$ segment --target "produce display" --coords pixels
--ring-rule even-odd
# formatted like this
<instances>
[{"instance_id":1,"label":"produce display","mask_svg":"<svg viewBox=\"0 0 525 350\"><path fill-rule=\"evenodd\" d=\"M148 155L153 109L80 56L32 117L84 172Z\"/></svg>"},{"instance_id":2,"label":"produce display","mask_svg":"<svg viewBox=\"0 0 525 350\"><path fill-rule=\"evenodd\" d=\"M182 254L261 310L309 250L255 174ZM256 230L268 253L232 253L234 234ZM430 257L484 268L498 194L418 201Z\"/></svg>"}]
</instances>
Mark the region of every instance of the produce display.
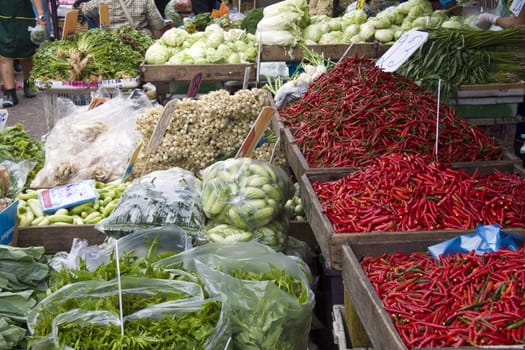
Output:
<instances>
[{"instance_id":1,"label":"produce display","mask_svg":"<svg viewBox=\"0 0 525 350\"><path fill-rule=\"evenodd\" d=\"M254 242L239 242L235 243L211 243L159 260L155 266L171 269L180 267L198 273L207 290L212 291L212 295L219 295L225 299L224 307L231 318L232 350L257 349L283 349L287 350L306 349L311 322L314 303L314 294L310 287L311 277L309 270L301 260L276 252L268 246Z\"/></svg>"},{"instance_id":2,"label":"produce display","mask_svg":"<svg viewBox=\"0 0 525 350\"><path fill-rule=\"evenodd\" d=\"M306 0L284 0L265 7L263 11L263 18L258 22L255 35L258 43L265 45L294 46L300 42L302 30L309 24L309 12Z\"/></svg>"},{"instance_id":3,"label":"produce display","mask_svg":"<svg viewBox=\"0 0 525 350\"><path fill-rule=\"evenodd\" d=\"M128 165L128 161L136 147L140 135L135 129L137 118L145 111L152 107L152 101L143 93L132 99L122 95L115 96L96 108L90 109L85 106L76 107L60 118L46 136L45 143L45 162L42 168L36 175L31 184L32 188L51 187L91 179L104 183L120 180L123 176Z\"/></svg>"},{"instance_id":4,"label":"produce display","mask_svg":"<svg viewBox=\"0 0 525 350\"><path fill-rule=\"evenodd\" d=\"M144 62L147 64L208 64L227 63L231 64L250 63L254 62L257 55L257 43L253 34L248 33L242 29L234 29L224 30L219 24L211 24L206 27L204 31L190 33L182 28L172 28L163 33L161 37L148 47L145 53L145 58Z\"/></svg>"},{"instance_id":5,"label":"produce display","mask_svg":"<svg viewBox=\"0 0 525 350\"><path fill-rule=\"evenodd\" d=\"M315 181L312 186L336 233L347 232L380 232L450 229L473 229L479 224L498 224L502 227L516 227L525 228L525 180L517 175L496 171L492 174L478 175L450 168L438 163L427 161L416 155L392 154L376 158L373 164L355 171L336 181L325 182Z\"/></svg>"},{"instance_id":6,"label":"produce display","mask_svg":"<svg viewBox=\"0 0 525 350\"><path fill-rule=\"evenodd\" d=\"M0 245L0 349L24 348L25 343L27 315L38 301L37 295L41 293L45 293L47 289L47 279L49 275L50 269L46 262L44 254L45 252L43 247L13 247L5 245Z\"/></svg>"},{"instance_id":7,"label":"produce display","mask_svg":"<svg viewBox=\"0 0 525 350\"><path fill-rule=\"evenodd\" d=\"M138 77L140 73L140 64L144 59L145 50L152 45L153 41L150 36L128 27L123 27L115 30L103 29L91 29L87 31L76 33L72 39L63 40L45 41L39 48L33 58L33 67L31 71L31 80L37 80L44 83L51 80L62 81L80 81L92 83L97 83L103 80Z\"/></svg>"},{"instance_id":8,"label":"produce display","mask_svg":"<svg viewBox=\"0 0 525 350\"><path fill-rule=\"evenodd\" d=\"M292 184L284 170L276 167L266 162L254 160L250 158L234 158L223 161L217 162L202 170L202 207L208 220L206 234L212 242L240 242L254 239L259 242L267 244L277 250L284 250L286 243L288 218L284 209L285 204L292 194Z\"/></svg>"},{"instance_id":9,"label":"produce display","mask_svg":"<svg viewBox=\"0 0 525 350\"><path fill-rule=\"evenodd\" d=\"M217 90L204 95L197 99L186 98L177 103L175 110L160 144L151 154L147 155L142 152L136 162L132 176L150 171L161 170L173 167L179 167L197 173L216 161L234 156L263 107L269 105L268 90L255 88L250 89L239 90L232 95L227 90ZM137 129L140 134L144 144L148 144L162 112L162 107L146 110L137 120Z\"/></svg>"},{"instance_id":10,"label":"produce display","mask_svg":"<svg viewBox=\"0 0 525 350\"><path fill-rule=\"evenodd\" d=\"M502 151L495 140L490 138L479 129L458 116L452 108L444 104L440 104L439 127L439 135L437 145L437 157L435 156L437 98L432 94L423 90L413 82L399 75L382 71L371 59L352 57L342 60L331 70L314 81L302 99L295 101L279 111L280 117L286 127L292 128L296 143L311 168L354 167L368 165L379 155L395 153L420 154L428 159L437 159L444 162L477 161L500 159Z\"/></svg>"},{"instance_id":11,"label":"produce display","mask_svg":"<svg viewBox=\"0 0 525 350\"><path fill-rule=\"evenodd\" d=\"M524 53L523 44L523 35L518 27L498 31L467 29L449 29L429 30L429 40L396 71L437 95L439 85L442 98L453 97L459 86L469 84L480 84L510 82L525 78L525 68L520 64L521 57ZM447 69L442 69L446 61Z\"/></svg>"},{"instance_id":12,"label":"produce display","mask_svg":"<svg viewBox=\"0 0 525 350\"><path fill-rule=\"evenodd\" d=\"M122 194L129 184L120 182L106 183L97 182L95 186L99 197L96 200L77 205L70 208L64 208L50 214L44 214L43 210L38 198L38 190L31 189L27 189L17 195L19 202L17 212L18 222L18 226L22 227L29 226L34 226L80 224L96 224L111 214L119 202Z\"/></svg>"},{"instance_id":13,"label":"produce display","mask_svg":"<svg viewBox=\"0 0 525 350\"><path fill-rule=\"evenodd\" d=\"M365 256L361 262L361 266L392 320L401 338L409 349L422 348L441 348L471 346L487 346L522 345L524 341L525 321L523 270L525 246L514 251L505 249L495 252L478 255L471 253L460 253L435 259L428 252L398 253L372 257Z\"/></svg>"}]
</instances>

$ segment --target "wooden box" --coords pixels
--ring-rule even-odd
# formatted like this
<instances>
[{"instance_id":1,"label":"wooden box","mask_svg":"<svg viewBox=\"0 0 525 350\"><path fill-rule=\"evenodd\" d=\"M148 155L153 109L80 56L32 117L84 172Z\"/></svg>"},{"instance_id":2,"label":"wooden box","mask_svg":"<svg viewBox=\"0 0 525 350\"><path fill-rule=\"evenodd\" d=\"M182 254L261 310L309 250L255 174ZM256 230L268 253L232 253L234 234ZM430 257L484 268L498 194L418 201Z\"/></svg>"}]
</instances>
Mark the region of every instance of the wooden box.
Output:
<instances>
[{"instance_id":1,"label":"wooden box","mask_svg":"<svg viewBox=\"0 0 525 350\"><path fill-rule=\"evenodd\" d=\"M250 69L249 78L255 79L255 64L206 64L202 65L194 64L179 65L167 64L155 64L157 65L141 64L141 77L143 81L148 82L190 81L196 73L202 73L202 80L211 81L238 80L243 80L247 69Z\"/></svg>"},{"instance_id":2,"label":"wooden box","mask_svg":"<svg viewBox=\"0 0 525 350\"><path fill-rule=\"evenodd\" d=\"M414 233L401 236L390 236L364 242L347 242L342 247L342 277L345 292L349 299L346 305L358 315L352 320L347 320L347 324L351 330L355 326L361 330L365 330L371 342L373 349L407 350L406 346L399 335L389 315L384 309L383 304L360 265L361 259L365 256L378 256L385 253L407 253L419 251L426 251L428 246L438 243L452 237L448 235L437 234L430 236L423 236L418 233ZM501 349L514 349L522 348L522 346L509 347L490 346L486 348ZM465 346L458 349L480 349L477 347ZM525 236L525 229L513 232ZM348 324L355 321L356 325ZM363 342L361 346L367 346ZM362 328L358 327L361 322Z\"/></svg>"},{"instance_id":3,"label":"wooden box","mask_svg":"<svg viewBox=\"0 0 525 350\"><path fill-rule=\"evenodd\" d=\"M337 61L345 55L345 57L358 56L362 56L370 58L376 58L380 57L380 53L384 53L386 45L380 45L376 43L362 43L352 45L349 50L350 45L343 44L333 45L313 45L307 46L309 49L317 53L322 53L325 59L329 59L333 61ZM303 50L299 47L269 46L266 45L262 47L260 58L260 61L276 61L299 62L303 59Z\"/></svg>"},{"instance_id":4,"label":"wooden box","mask_svg":"<svg viewBox=\"0 0 525 350\"><path fill-rule=\"evenodd\" d=\"M319 199L313 188L312 183L315 181L321 181L325 182L338 180L350 172L348 169L329 173L325 171L313 171L305 173L299 178L300 188L300 193L307 219L312 229L314 235L318 243L322 255L328 262L330 269L337 271L341 271L342 267L342 246L346 243L363 243L376 241L380 241L386 239L390 241L409 241L414 239L428 241L437 238L441 240L448 239L458 235L472 233L473 229L465 230L443 230L421 231L379 232L360 232L336 233L328 217L323 210ZM505 165L498 163L490 165L484 163L474 167L470 164L470 168L466 165L463 170L470 172L477 170L480 173L491 173L496 169L507 172L517 173L523 176L523 168L513 163L508 163ZM516 229L508 229L513 232Z\"/></svg>"}]
</instances>

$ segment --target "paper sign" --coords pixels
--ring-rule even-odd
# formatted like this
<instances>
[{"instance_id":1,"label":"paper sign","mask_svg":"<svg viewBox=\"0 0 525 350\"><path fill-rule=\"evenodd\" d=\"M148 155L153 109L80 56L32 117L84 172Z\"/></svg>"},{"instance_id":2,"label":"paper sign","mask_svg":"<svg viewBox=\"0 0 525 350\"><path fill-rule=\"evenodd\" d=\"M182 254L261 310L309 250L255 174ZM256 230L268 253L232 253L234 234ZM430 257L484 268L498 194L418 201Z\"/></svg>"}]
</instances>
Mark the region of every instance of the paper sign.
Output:
<instances>
[{"instance_id":1,"label":"paper sign","mask_svg":"<svg viewBox=\"0 0 525 350\"><path fill-rule=\"evenodd\" d=\"M516 16L518 16L522 9L524 4L525 4L525 0L513 0L510 7L510 11Z\"/></svg>"},{"instance_id":2,"label":"paper sign","mask_svg":"<svg viewBox=\"0 0 525 350\"><path fill-rule=\"evenodd\" d=\"M415 51L425 43L428 38L429 33L416 30L410 30L402 35L377 61L375 65L387 72L394 72L404 63L408 60Z\"/></svg>"},{"instance_id":3,"label":"paper sign","mask_svg":"<svg viewBox=\"0 0 525 350\"><path fill-rule=\"evenodd\" d=\"M132 154L132 155L129 160L124 174L121 180L122 183L126 182L129 177L131 174L137 159L139 155L143 145L143 144L142 140L137 146Z\"/></svg>"},{"instance_id":4,"label":"paper sign","mask_svg":"<svg viewBox=\"0 0 525 350\"><path fill-rule=\"evenodd\" d=\"M145 151L146 155L150 155L160 145L165 134L167 128L170 122L178 100L170 100L165 106L149 141Z\"/></svg>"},{"instance_id":5,"label":"paper sign","mask_svg":"<svg viewBox=\"0 0 525 350\"><path fill-rule=\"evenodd\" d=\"M65 185L43 190L38 192L38 198L41 206L45 214L52 213L62 208L69 208L95 199L98 197L98 193L95 187L95 180L85 180L80 182Z\"/></svg>"},{"instance_id":6,"label":"paper sign","mask_svg":"<svg viewBox=\"0 0 525 350\"><path fill-rule=\"evenodd\" d=\"M0 109L0 132L4 130L6 124L8 119L8 111L5 109Z\"/></svg>"},{"instance_id":7,"label":"paper sign","mask_svg":"<svg viewBox=\"0 0 525 350\"><path fill-rule=\"evenodd\" d=\"M276 111L276 109L272 107L264 107L257 118L254 124L250 130L247 136L243 142L236 155L235 158L250 157L252 154L255 147L263 135L265 130L268 126L272 118Z\"/></svg>"},{"instance_id":8,"label":"paper sign","mask_svg":"<svg viewBox=\"0 0 525 350\"><path fill-rule=\"evenodd\" d=\"M187 97L192 98L196 97L199 93L202 80L202 72L199 72L193 76L189 84L187 95Z\"/></svg>"}]
</instances>

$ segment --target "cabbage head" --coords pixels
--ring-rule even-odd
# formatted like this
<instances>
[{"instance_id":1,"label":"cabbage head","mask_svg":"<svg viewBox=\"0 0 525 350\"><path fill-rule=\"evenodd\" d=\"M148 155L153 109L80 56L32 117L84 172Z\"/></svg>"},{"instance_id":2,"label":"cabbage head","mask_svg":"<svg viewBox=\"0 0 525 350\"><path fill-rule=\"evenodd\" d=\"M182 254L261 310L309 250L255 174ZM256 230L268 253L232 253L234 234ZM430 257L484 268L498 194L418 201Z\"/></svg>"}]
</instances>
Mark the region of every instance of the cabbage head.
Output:
<instances>
[{"instance_id":1,"label":"cabbage head","mask_svg":"<svg viewBox=\"0 0 525 350\"><path fill-rule=\"evenodd\" d=\"M394 40L394 32L390 29L377 29L375 32L374 36L375 40L376 40L382 43L386 43L390 42Z\"/></svg>"},{"instance_id":2,"label":"cabbage head","mask_svg":"<svg viewBox=\"0 0 525 350\"><path fill-rule=\"evenodd\" d=\"M345 36L349 36L350 38L355 35L359 33L360 29L360 25L356 24L351 24L345 28L344 33Z\"/></svg>"},{"instance_id":3,"label":"cabbage head","mask_svg":"<svg viewBox=\"0 0 525 350\"><path fill-rule=\"evenodd\" d=\"M344 43L343 42L343 32L338 31L334 31L332 32L326 33L322 35L319 41L319 44L323 45L338 44Z\"/></svg>"},{"instance_id":4,"label":"cabbage head","mask_svg":"<svg viewBox=\"0 0 525 350\"><path fill-rule=\"evenodd\" d=\"M308 41L318 42L321 37L323 33L320 29L320 25L318 24L311 24L304 29L303 34L303 38L305 41L310 40Z\"/></svg>"},{"instance_id":5,"label":"cabbage head","mask_svg":"<svg viewBox=\"0 0 525 350\"><path fill-rule=\"evenodd\" d=\"M361 9L355 9L344 14L343 17L344 21L347 22L351 23L360 24L365 23L367 20L367 15L365 11Z\"/></svg>"},{"instance_id":6,"label":"cabbage head","mask_svg":"<svg viewBox=\"0 0 525 350\"><path fill-rule=\"evenodd\" d=\"M363 40L364 41L371 41L374 37L375 31L375 27L371 24L367 22L360 25L360 30L359 35Z\"/></svg>"},{"instance_id":7,"label":"cabbage head","mask_svg":"<svg viewBox=\"0 0 525 350\"><path fill-rule=\"evenodd\" d=\"M170 52L168 48L160 43L156 42L147 49L145 53L145 62L148 64L162 64L166 63L170 56Z\"/></svg>"},{"instance_id":8,"label":"cabbage head","mask_svg":"<svg viewBox=\"0 0 525 350\"><path fill-rule=\"evenodd\" d=\"M240 64L241 62L240 56L239 54L234 52L227 58L227 63L232 64Z\"/></svg>"},{"instance_id":9,"label":"cabbage head","mask_svg":"<svg viewBox=\"0 0 525 350\"><path fill-rule=\"evenodd\" d=\"M170 28L170 29L163 33L159 40L165 45L167 46L174 47L181 46L184 42L190 38L190 34L186 31L184 29L178 28Z\"/></svg>"},{"instance_id":10,"label":"cabbage head","mask_svg":"<svg viewBox=\"0 0 525 350\"><path fill-rule=\"evenodd\" d=\"M208 34L206 40L206 45L211 48L215 49L221 44L224 42L224 37L222 29L221 31L215 31Z\"/></svg>"}]
</instances>

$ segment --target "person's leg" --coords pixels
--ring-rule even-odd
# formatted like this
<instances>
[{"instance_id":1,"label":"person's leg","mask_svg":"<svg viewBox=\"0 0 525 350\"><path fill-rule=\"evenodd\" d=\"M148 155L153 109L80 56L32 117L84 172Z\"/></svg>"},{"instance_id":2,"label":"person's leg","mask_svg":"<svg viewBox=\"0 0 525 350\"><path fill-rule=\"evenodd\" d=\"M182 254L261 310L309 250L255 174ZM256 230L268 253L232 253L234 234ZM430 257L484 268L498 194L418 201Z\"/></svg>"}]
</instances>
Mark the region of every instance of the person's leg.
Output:
<instances>
[{"instance_id":1,"label":"person's leg","mask_svg":"<svg viewBox=\"0 0 525 350\"><path fill-rule=\"evenodd\" d=\"M23 88L25 97L31 98L36 96L36 94L31 91L29 82L30 74L31 71L33 66L32 57L28 57L28 58L21 59L20 62L22 67L23 77Z\"/></svg>"},{"instance_id":2,"label":"person's leg","mask_svg":"<svg viewBox=\"0 0 525 350\"><path fill-rule=\"evenodd\" d=\"M3 98L3 107L12 107L18 103L18 98L16 93L15 76L14 69L13 60L5 57L0 57L0 73L4 87L5 94Z\"/></svg>"}]
</instances>

